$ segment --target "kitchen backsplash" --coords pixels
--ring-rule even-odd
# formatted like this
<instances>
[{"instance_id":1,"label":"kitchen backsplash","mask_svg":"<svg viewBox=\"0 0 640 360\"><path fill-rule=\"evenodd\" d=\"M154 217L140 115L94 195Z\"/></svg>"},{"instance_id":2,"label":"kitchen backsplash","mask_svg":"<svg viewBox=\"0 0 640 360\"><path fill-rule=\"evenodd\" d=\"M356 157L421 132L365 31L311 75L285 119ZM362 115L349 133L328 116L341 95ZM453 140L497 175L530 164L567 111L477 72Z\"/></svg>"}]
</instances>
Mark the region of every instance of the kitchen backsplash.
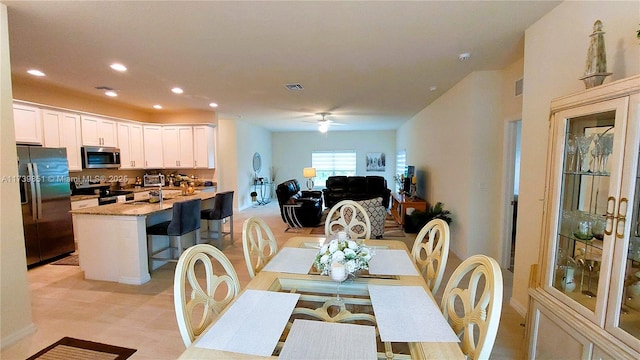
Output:
<instances>
[{"instance_id":1,"label":"kitchen backsplash","mask_svg":"<svg viewBox=\"0 0 640 360\"><path fill-rule=\"evenodd\" d=\"M163 174L167 177L171 173L197 177L201 181L211 181L216 182L215 177L215 169L162 169L128 170L90 169L86 169L82 171L74 171L70 172L71 180L77 183L88 182L95 182L99 181L105 183L119 182L120 187L133 186L137 177L141 177L146 173L151 174L155 174L159 173Z\"/></svg>"}]
</instances>

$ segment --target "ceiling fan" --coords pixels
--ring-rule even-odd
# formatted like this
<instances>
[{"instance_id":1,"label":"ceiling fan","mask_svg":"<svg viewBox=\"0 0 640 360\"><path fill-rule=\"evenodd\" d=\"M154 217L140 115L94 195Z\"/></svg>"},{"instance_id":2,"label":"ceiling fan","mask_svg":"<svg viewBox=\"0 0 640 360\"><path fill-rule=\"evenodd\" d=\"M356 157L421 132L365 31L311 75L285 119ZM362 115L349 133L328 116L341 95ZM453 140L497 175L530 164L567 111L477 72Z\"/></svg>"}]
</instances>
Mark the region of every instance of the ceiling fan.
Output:
<instances>
[{"instance_id":1,"label":"ceiling fan","mask_svg":"<svg viewBox=\"0 0 640 360\"><path fill-rule=\"evenodd\" d=\"M326 118L326 116L328 116L332 114L328 112L319 112L321 113L316 113L316 115L320 115L322 117L316 121L315 121L318 125L318 130L322 133L326 133L328 130L330 125L344 125L344 124L336 122ZM307 121L310 122L314 122L312 121Z\"/></svg>"}]
</instances>

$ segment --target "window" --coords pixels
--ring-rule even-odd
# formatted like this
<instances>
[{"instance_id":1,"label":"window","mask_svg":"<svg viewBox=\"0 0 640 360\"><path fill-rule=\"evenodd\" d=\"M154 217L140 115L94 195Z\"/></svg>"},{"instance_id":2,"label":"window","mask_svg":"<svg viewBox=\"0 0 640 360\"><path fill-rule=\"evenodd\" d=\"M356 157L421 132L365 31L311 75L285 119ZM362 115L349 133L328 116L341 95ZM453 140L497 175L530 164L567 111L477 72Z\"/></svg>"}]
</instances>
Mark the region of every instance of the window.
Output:
<instances>
[{"instance_id":1,"label":"window","mask_svg":"<svg viewBox=\"0 0 640 360\"><path fill-rule=\"evenodd\" d=\"M315 186L324 187L326 186L326 181L329 176L343 175L346 176L354 176L356 173L356 151L318 151L316 152L312 152L312 165L316 170Z\"/></svg>"},{"instance_id":2,"label":"window","mask_svg":"<svg viewBox=\"0 0 640 360\"><path fill-rule=\"evenodd\" d=\"M396 191L399 191L402 187L403 186L400 182L398 176L402 174L402 175L406 175L406 150L399 150L396 156L396 174L394 177L395 183L395 187Z\"/></svg>"}]
</instances>

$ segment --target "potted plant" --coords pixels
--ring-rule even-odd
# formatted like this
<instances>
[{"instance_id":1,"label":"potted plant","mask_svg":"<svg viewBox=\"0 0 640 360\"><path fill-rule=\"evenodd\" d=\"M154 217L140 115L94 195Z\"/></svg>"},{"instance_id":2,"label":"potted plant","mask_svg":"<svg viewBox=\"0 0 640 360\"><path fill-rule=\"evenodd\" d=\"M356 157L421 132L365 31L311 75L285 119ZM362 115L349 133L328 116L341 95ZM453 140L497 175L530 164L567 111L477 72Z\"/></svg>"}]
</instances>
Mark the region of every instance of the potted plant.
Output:
<instances>
[{"instance_id":1,"label":"potted plant","mask_svg":"<svg viewBox=\"0 0 640 360\"><path fill-rule=\"evenodd\" d=\"M443 202L437 202L434 206L428 207L425 211L415 210L411 215L406 217L405 232L410 233L417 233L425 225L432 219L441 219L450 224L452 220L451 214L449 210L445 210Z\"/></svg>"}]
</instances>

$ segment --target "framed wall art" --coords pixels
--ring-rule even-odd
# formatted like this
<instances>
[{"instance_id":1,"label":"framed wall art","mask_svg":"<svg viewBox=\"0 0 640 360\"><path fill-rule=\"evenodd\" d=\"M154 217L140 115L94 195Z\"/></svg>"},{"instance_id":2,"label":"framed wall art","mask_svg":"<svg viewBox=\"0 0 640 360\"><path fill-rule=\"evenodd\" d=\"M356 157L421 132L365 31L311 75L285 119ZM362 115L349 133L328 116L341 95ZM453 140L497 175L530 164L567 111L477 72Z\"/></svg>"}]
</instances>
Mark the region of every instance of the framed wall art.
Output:
<instances>
[{"instance_id":1,"label":"framed wall art","mask_svg":"<svg viewBox=\"0 0 640 360\"><path fill-rule=\"evenodd\" d=\"M386 163L385 158L385 154L380 152L372 152L366 154L366 171L385 171Z\"/></svg>"}]
</instances>

